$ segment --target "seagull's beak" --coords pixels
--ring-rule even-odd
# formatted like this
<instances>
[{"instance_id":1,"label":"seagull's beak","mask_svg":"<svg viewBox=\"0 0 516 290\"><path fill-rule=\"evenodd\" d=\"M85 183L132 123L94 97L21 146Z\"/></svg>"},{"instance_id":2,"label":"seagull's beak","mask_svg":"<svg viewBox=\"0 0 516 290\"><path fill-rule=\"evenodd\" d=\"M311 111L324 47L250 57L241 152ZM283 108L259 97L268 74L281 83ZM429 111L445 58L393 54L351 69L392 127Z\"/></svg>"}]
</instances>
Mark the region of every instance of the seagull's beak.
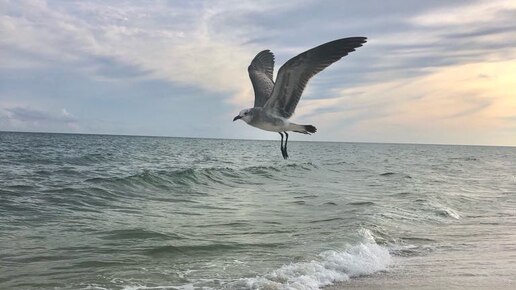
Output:
<instances>
[{"instance_id":1,"label":"seagull's beak","mask_svg":"<svg viewBox=\"0 0 516 290\"><path fill-rule=\"evenodd\" d=\"M238 116L234 117L233 121L235 121L242 118L239 114Z\"/></svg>"}]
</instances>

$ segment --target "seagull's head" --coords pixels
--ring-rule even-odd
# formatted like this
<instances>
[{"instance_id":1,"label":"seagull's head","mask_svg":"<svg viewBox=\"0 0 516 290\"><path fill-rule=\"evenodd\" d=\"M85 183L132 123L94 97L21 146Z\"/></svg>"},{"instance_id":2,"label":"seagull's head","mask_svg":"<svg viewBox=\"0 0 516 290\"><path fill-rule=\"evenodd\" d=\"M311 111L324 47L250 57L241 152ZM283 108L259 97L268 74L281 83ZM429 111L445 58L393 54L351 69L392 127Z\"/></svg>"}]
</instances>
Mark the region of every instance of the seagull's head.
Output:
<instances>
[{"instance_id":1,"label":"seagull's head","mask_svg":"<svg viewBox=\"0 0 516 290\"><path fill-rule=\"evenodd\" d=\"M248 123L251 121L252 117L252 113L253 113L252 109L245 109L241 111L240 111L238 115L235 117L234 117L233 121L235 121L239 119L241 119L247 123Z\"/></svg>"}]
</instances>

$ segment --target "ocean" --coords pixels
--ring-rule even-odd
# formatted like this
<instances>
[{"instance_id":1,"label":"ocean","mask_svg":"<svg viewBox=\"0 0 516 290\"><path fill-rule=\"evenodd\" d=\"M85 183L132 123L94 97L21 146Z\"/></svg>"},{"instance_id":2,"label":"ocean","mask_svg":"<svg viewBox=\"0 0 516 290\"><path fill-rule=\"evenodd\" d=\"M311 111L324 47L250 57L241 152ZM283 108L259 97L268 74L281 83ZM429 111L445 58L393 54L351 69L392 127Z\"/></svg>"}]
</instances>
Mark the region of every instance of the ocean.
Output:
<instances>
[{"instance_id":1,"label":"ocean","mask_svg":"<svg viewBox=\"0 0 516 290\"><path fill-rule=\"evenodd\" d=\"M331 288L386 289L396 281L414 289L473 289L498 285L509 289L516 286L516 147L504 147L310 142L289 142L289 160L282 160L279 141L258 141L122 136L0 132L0 289L312 289Z\"/></svg>"}]
</instances>

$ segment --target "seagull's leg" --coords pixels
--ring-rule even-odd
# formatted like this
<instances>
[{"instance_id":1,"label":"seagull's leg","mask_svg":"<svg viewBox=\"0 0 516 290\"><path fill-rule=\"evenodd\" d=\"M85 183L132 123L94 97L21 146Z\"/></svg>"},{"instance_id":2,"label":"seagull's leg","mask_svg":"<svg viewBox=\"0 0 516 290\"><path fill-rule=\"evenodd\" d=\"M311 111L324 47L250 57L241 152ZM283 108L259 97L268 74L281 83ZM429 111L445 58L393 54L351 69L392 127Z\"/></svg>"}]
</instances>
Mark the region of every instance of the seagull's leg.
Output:
<instances>
[{"instance_id":1,"label":"seagull's leg","mask_svg":"<svg viewBox=\"0 0 516 290\"><path fill-rule=\"evenodd\" d=\"M280 147L282 154L283 158L286 159L287 159L288 156L286 156L286 153L283 146L283 139L284 137L282 133L281 132L277 132L280 134L281 138L281 143Z\"/></svg>"},{"instance_id":2,"label":"seagull's leg","mask_svg":"<svg viewBox=\"0 0 516 290\"><path fill-rule=\"evenodd\" d=\"M288 158L287 147L288 138L289 136L287 132L285 131L284 133L286 137L286 139L284 145L284 158L286 159Z\"/></svg>"}]
</instances>

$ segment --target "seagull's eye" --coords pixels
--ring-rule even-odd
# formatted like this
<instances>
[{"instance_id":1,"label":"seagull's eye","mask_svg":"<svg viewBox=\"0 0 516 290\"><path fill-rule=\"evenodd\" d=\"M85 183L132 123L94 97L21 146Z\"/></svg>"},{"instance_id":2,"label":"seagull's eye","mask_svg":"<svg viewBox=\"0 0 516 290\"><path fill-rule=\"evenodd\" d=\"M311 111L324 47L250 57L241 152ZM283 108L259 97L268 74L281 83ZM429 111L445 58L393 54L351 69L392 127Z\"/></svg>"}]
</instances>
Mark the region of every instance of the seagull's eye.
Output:
<instances>
[{"instance_id":1,"label":"seagull's eye","mask_svg":"<svg viewBox=\"0 0 516 290\"><path fill-rule=\"evenodd\" d=\"M248 115L248 112L245 112L244 114L245 116Z\"/></svg>"}]
</instances>

